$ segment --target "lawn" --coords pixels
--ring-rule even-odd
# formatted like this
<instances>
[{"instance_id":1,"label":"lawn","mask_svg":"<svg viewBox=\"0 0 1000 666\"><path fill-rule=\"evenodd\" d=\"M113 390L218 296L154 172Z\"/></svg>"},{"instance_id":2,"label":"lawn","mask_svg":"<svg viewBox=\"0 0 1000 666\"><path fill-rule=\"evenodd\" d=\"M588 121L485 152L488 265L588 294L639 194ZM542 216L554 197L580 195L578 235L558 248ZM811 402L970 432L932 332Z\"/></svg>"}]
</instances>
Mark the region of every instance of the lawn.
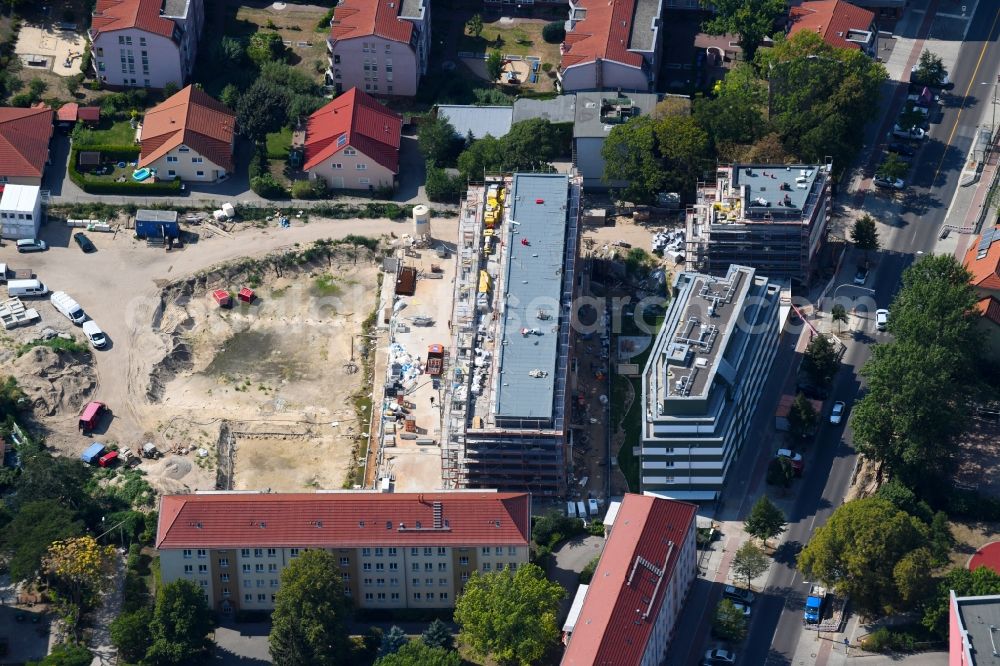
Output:
<instances>
[{"instance_id":1,"label":"lawn","mask_svg":"<svg viewBox=\"0 0 1000 666\"><path fill-rule=\"evenodd\" d=\"M74 136L74 146L79 148L98 145L111 146L131 146L135 144L136 130L131 127L130 122L126 120L114 122L108 119L102 119L97 129L86 129L78 130Z\"/></svg>"},{"instance_id":2,"label":"lawn","mask_svg":"<svg viewBox=\"0 0 1000 666\"><path fill-rule=\"evenodd\" d=\"M553 74L538 70L538 82L534 84L520 84L525 88L541 91L554 89L554 71L560 62L559 45L546 43L542 37L542 31L548 21L533 19L507 19L502 22L498 20L485 23L482 33L477 37L471 34L467 26L457 51L484 54L497 50L506 55L538 57L543 64L548 63Z\"/></svg>"},{"instance_id":3,"label":"lawn","mask_svg":"<svg viewBox=\"0 0 1000 666\"><path fill-rule=\"evenodd\" d=\"M266 135L266 145L267 155L269 159L277 159L284 160L288 158L292 139L292 130L288 127L284 127L278 132L270 133Z\"/></svg>"}]
</instances>

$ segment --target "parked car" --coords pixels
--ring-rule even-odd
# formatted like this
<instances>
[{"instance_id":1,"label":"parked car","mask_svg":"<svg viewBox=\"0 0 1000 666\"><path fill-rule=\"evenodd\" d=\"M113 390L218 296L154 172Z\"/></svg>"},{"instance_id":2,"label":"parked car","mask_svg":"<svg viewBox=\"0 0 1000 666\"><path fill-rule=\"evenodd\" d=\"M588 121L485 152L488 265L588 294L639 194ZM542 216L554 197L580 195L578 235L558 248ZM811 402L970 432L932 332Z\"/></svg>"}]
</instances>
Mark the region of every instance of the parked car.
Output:
<instances>
[{"instance_id":1,"label":"parked car","mask_svg":"<svg viewBox=\"0 0 1000 666\"><path fill-rule=\"evenodd\" d=\"M919 127L902 128L898 123L893 126L893 135L903 138L913 140L922 140L927 137L925 130Z\"/></svg>"},{"instance_id":2,"label":"parked car","mask_svg":"<svg viewBox=\"0 0 1000 666\"><path fill-rule=\"evenodd\" d=\"M792 468L796 476L801 476L804 470L804 464L802 455L789 449L777 449L775 456L777 458L787 458L791 462Z\"/></svg>"},{"instance_id":3,"label":"parked car","mask_svg":"<svg viewBox=\"0 0 1000 666\"><path fill-rule=\"evenodd\" d=\"M85 234L81 232L78 232L73 235L73 239L84 253L91 253L96 251L96 247Z\"/></svg>"},{"instance_id":4,"label":"parked car","mask_svg":"<svg viewBox=\"0 0 1000 666\"><path fill-rule=\"evenodd\" d=\"M858 266L857 271L853 279L853 283L860 286L865 284L869 276L869 267L863 265Z\"/></svg>"},{"instance_id":5,"label":"parked car","mask_svg":"<svg viewBox=\"0 0 1000 666\"><path fill-rule=\"evenodd\" d=\"M885 331L887 328L887 324L889 312L887 309L877 309L875 313L875 317L876 329L879 331Z\"/></svg>"},{"instance_id":6,"label":"parked car","mask_svg":"<svg viewBox=\"0 0 1000 666\"><path fill-rule=\"evenodd\" d=\"M904 142L890 142L886 147L886 151L895 153L899 155L908 157L916 155L916 150Z\"/></svg>"},{"instance_id":7,"label":"parked car","mask_svg":"<svg viewBox=\"0 0 1000 666\"><path fill-rule=\"evenodd\" d=\"M755 594L751 591L746 589L736 587L731 585L726 585L723 590L723 597L727 598L735 602L746 604L752 604L755 598Z\"/></svg>"},{"instance_id":8,"label":"parked car","mask_svg":"<svg viewBox=\"0 0 1000 666\"><path fill-rule=\"evenodd\" d=\"M901 190L905 188L905 182L901 179L898 178L894 179L876 175L873 179L873 183L878 187L889 189Z\"/></svg>"},{"instance_id":9,"label":"parked car","mask_svg":"<svg viewBox=\"0 0 1000 666\"><path fill-rule=\"evenodd\" d=\"M736 658L735 653L719 648L707 650L702 661L703 666L726 666L735 664Z\"/></svg>"},{"instance_id":10,"label":"parked car","mask_svg":"<svg viewBox=\"0 0 1000 666\"><path fill-rule=\"evenodd\" d=\"M733 602L735 608L743 613L744 617L749 617L751 614L751 606L743 603Z\"/></svg>"},{"instance_id":11,"label":"parked car","mask_svg":"<svg viewBox=\"0 0 1000 666\"><path fill-rule=\"evenodd\" d=\"M107 339L104 333L94 321L90 320L83 323L82 328L83 332L94 348L101 349L107 345Z\"/></svg>"},{"instance_id":12,"label":"parked car","mask_svg":"<svg viewBox=\"0 0 1000 666\"><path fill-rule=\"evenodd\" d=\"M835 401L830 416L830 423L836 425L841 423L846 409L846 404L842 401Z\"/></svg>"},{"instance_id":13,"label":"parked car","mask_svg":"<svg viewBox=\"0 0 1000 666\"><path fill-rule=\"evenodd\" d=\"M21 253L44 251L48 249L47 242L37 239L21 239L16 241L16 247L18 252Z\"/></svg>"}]
</instances>

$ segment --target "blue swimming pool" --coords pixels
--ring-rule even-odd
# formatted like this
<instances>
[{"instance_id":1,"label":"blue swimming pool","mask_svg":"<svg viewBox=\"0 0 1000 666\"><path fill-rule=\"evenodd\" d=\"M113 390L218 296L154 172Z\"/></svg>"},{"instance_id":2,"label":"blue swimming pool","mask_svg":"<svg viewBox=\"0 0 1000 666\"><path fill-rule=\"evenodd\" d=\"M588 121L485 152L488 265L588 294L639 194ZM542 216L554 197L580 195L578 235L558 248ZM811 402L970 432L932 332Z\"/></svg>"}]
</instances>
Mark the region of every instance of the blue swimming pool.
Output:
<instances>
[{"instance_id":1,"label":"blue swimming pool","mask_svg":"<svg viewBox=\"0 0 1000 666\"><path fill-rule=\"evenodd\" d=\"M140 182L150 177L151 171L148 167L144 167L135 171L134 171L132 175L133 179Z\"/></svg>"}]
</instances>

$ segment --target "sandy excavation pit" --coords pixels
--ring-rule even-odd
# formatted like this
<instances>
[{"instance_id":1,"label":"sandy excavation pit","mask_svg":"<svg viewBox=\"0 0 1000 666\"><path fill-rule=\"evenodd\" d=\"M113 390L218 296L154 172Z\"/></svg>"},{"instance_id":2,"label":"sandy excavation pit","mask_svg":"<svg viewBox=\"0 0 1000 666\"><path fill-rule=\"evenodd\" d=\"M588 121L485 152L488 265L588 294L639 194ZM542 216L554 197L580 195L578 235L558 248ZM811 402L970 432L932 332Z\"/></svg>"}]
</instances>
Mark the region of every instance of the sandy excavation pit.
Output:
<instances>
[{"instance_id":1,"label":"sandy excavation pit","mask_svg":"<svg viewBox=\"0 0 1000 666\"><path fill-rule=\"evenodd\" d=\"M223 269L166 287L153 323L166 353L153 367L146 396L151 404L146 412L157 420L148 423L163 450L194 446L205 451L184 456L196 464L190 477L198 486L301 491L317 488L341 488L346 478L355 437L369 428L359 425L351 398L362 384L359 355L351 366L351 341L376 305L377 267L367 259L339 262L284 270L281 278L253 273L259 281L254 304L235 303L231 308L219 308L209 296L212 288L235 290L246 283L246 270ZM232 432L236 451L230 455L225 437L220 441L220 428L224 422ZM231 475L225 461L232 458Z\"/></svg>"}]
</instances>

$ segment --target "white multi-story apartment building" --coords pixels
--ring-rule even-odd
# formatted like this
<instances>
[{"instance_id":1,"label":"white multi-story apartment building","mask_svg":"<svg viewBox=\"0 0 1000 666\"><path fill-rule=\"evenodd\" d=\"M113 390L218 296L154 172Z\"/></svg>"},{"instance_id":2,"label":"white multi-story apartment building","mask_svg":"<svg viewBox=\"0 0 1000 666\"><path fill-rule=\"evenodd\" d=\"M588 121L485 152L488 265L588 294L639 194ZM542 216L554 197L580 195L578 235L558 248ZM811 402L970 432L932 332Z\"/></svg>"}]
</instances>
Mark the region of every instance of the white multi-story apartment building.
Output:
<instances>
[{"instance_id":1,"label":"white multi-story apartment building","mask_svg":"<svg viewBox=\"0 0 1000 666\"><path fill-rule=\"evenodd\" d=\"M673 638L677 620L696 573L696 505L645 495L625 494L590 585L581 585L564 627L567 646L561 664L565 666L588 666L610 664L617 666L655 666L663 662Z\"/></svg>"},{"instance_id":2,"label":"white multi-story apartment building","mask_svg":"<svg viewBox=\"0 0 1000 666\"><path fill-rule=\"evenodd\" d=\"M165 88L171 82L179 88L183 86L193 71L199 38L204 24L203 0L98 0L93 16L89 36L92 43L93 66L97 75L105 85L119 87Z\"/></svg>"},{"instance_id":3,"label":"white multi-story apartment building","mask_svg":"<svg viewBox=\"0 0 1000 666\"><path fill-rule=\"evenodd\" d=\"M284 568L305 549L325 549L337 558L345 592L358 608L451 608L473 571L487 572L518 567L529 561L531 500L528 494L485 491L463 491L424 493L379 493L371 491L332 491L315 493L211 492L162 496L156 544L164 583L187 578L202 587L211 607L225 614L243 610L272 611Z\"/></svg>"},{"instance_id":4,"label":"white multi-story apartment building","mask_svg":"<svg viewBox=\"0 0 1000 666\"><path fill-rule=\"evenodd\" d=\"M674 296L643 372L643 397L644 421L641 448L641 489L671 498L694 501L713 501L722 489L731 464L747 441L749 426L777 349L782 322L780 287L748 267L732 265L724 278L689 272L679 273L673 285Z\"/></svg>"}]
</instances>

